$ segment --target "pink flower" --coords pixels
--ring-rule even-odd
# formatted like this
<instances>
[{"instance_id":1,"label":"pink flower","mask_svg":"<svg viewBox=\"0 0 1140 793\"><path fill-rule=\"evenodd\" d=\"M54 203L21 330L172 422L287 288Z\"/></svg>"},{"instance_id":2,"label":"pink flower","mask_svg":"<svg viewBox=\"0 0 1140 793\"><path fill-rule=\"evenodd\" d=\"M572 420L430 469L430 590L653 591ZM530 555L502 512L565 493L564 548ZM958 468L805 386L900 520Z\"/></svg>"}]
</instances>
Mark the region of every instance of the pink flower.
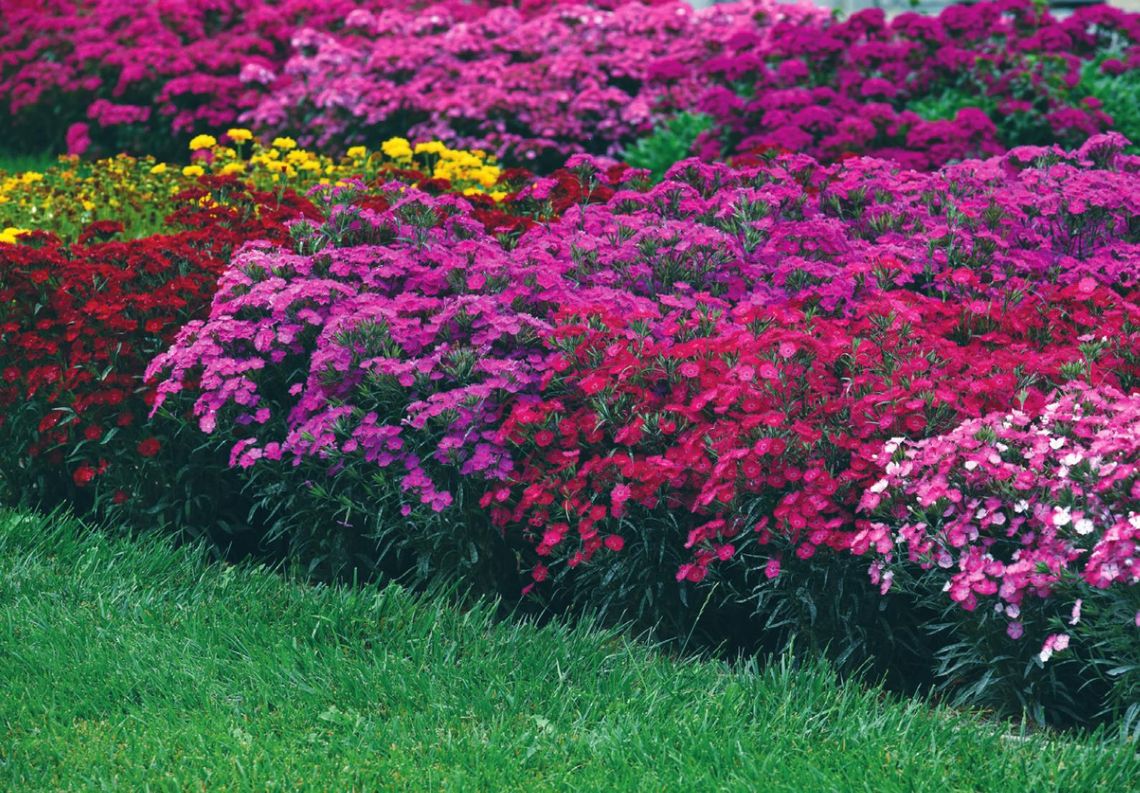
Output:
<instances>
[{"instance_id":1,"label":"pink flower","mask_svg":"<svg viewBox=\"0 0 1140 793\"><path fill-rule=\"evenodd\" d=\"M781 567L779 558L774 557L769 559L765 566L765 577L770 580L774 579L779 575Z\"/></svg>"}]
</instances>

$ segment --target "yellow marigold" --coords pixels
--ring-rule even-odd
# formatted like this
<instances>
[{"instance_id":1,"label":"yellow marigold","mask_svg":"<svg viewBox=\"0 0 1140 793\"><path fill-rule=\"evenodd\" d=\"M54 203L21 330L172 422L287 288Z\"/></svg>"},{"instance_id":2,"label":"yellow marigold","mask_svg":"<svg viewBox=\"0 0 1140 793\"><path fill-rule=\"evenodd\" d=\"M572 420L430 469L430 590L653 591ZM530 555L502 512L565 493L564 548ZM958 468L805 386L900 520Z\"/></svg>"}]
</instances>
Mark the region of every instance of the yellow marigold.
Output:
<instances>
[{"instance_id":1,"label":"yellow marigold","mask_svg":"<svg viewBox=\"0 0 1140 793\"><path fill-rule=\"evenodd\" d=\"M16 244L18 235L23 234L28 232L28 230L14 227L6 227L2 230L0 230L0 243Z\"/></svg>"},{"instance_id":2,"label":"yellow marigold","mask_svg":"<svg viewBox=\"0 0 1140 793\"><path fill-rule=\"evenodd\" d=\"M202 134L194 137L190 142L189 147L191 151L195 151L203 149L210 149L217 145L217 141L214 136L206 134Z\"/></svg>"},{"instance_id":3,"label":"yellow marigold","mask_svg":"<svg viewBox=\"0 0 1140 793\"><path fill-rule=\"evenodd\" d=\"M489 194L492 199L497 202L501 201L507 197L508 193L504 191L494 191Z\"/></svg>"},{"instance_id":4,"label":"yellow marigold","mask_svg":"<svg viewBox=\"0 0 1140 793\"><path fill-rule=\"evenodd\" d=\"M295 140L289 137L277 137L272 142L272 146L275 148L286 151L296 148L297 144Z\"/></svg>"},{"instance_id":5,"label":"yellow marigold","mask_svg":"<svg viewBox=\"0 0 1140 793\"><path fill-rule=\"evenodd\" d=\"M150 169L150 173L155 174L162 174L166 172L168 167L166 163L159 162Z\"/></svg>"},{"instance_id":6,"label":"yellow marigold","mask_svg":"<svg viewBox=\"0 0 1140 793\"><path fill-rule=\"evenodd\" d=\"M472 174L472 178L479 182L486 187L491 187L497 183L501 174L498 168L491 166L486 166L479 169Z\"/></svg>"},{"instance_id":7,"label":"yellow marigold","mask_svg":"<svg viewBox=\"0 0 1140 793\"><path fill-rule=\"evenodd\" d=\"M433 154L443 154L448 151L447 147L440 141L431 141L429 142L417 143L414 150L416 154L426 153Z\"/></svg>"},{"instance_id":8,"label":"yellow marigold","mask_svg":"<svg viewBox=\"0 0 1140 793\"><path fill-rule=\"evenodd\" d=\"M400 137L394 137L385 141L381 145L381 149L385 155L393 159L398 159L410 157L413 153L408 140Z\"/></svg>"},{"instance_id":9,"label":"yellow marigold","mask_svg":"<svg viewBox=\"0 0 1140 793\"><path fill-rule=\"evenodd\" d=\"M220 173L224 175L239 174L245 172L245 167L243 163L239 162L231 162L222 167Z\"/></svg>"},{"instance_id":10,"label":"yellow marigold","mask_svg":"<svg viewBox=\"0 0 1140 793\"><path fill-rule=\"evenodd\" d=\"M347 157L354 159L364 159L367 155L367 148L364 146L352 146L347 151Z\"/></svg>"},{"instance_id":11,"label":"yellow marigold","mask_svg":"<svg viewBox=\"0 0 1140 793\"><path fill-rule=\"evenodd\" d=\"M189 177L199 177L204 175L204 170L201 166L195 165L184 166L182 170L182 175Z\"/></svg>"},{"instance_id":12,"label":"yellow marigold","mask_svg":"<svg viewBox=\"0 0 1140 793\"><path fill-rule=\"evenodd\" d=\"M226 135L232 142L239 143L250 141L252 139L253 135L250 130L243 128L234 128L226 130Z\"/></svg>"}]
</instances>

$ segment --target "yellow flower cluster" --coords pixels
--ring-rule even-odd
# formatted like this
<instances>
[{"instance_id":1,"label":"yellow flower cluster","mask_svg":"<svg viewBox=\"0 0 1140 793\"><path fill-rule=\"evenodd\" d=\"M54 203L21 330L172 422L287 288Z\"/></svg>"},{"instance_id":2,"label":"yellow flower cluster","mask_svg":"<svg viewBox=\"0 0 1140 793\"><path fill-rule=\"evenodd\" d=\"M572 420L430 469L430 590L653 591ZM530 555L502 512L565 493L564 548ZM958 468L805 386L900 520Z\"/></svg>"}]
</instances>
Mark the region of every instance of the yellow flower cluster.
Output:
<instances>
[{"instance_id":1,"label":"yellow flower cluster","mask_svg":"<svg viewBox=\"0 0 1140 793\"><path fill-rule=\"evenodd\" d=\"M5 227L0 230L0 243L14 244L16 242L19 235L28 231L28 230L15 227Z\"/></svg>"},{"instance_id":2,"label":"yellow flower cluster","mask_svg":"<svg viewBox=\"0 0 1140 793\"><path fill-rule=\"evenodd\" d=\"M235 174L258 190L277 191L289 186L301 193L319 184L333 184L355 177L368 183L386 179L385 173L413 185L405 172L415 171L427 178L448 180L454 189L467 195L484 194L501 201L508 193L498 188L501 172L494 160L482 151L452 150L439 141L412 143L400 137L384 141L375 152L364 146L352 146L343 157L335 158L304 150L290 137L277 137L267 146L257 141L248 129L229 129L221 139L204 133L190 139L192 158L187 166L122 155L90 162L66 156L44 172L0 173L0 239L7 242L26 227L53 231L72 240L86 224L99 220L116 220L123 223L129 236L143 236L164 231L164 218L179 208L177 196L204 175Z\"/></svg>"}]
</instances>

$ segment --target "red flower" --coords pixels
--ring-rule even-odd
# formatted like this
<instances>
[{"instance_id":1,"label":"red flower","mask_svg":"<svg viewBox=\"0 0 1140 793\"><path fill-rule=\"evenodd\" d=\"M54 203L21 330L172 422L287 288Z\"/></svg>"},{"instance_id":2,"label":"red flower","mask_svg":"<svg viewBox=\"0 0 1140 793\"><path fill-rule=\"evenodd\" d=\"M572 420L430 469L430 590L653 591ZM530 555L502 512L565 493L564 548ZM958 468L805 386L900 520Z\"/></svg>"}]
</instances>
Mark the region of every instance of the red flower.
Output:
<instances>
[{"instance_id":1,"label":"red flower","mask_svg":"<svg viewBox=\"0 0 1140 793\"><path fill-rule=\"evenodd\" d=\"M161 449L161 445L157 438L151 437L144 440L137 445L137 450L140 455L148 458L153 457L158 454L159 450Z\"/></svg>"},{"instance_id":2,"label":"red flower","mask_svg":"<svg viewBox=\"0 0 1140 793\"><path fill-rule=\"evenodd\" d=\"M73 474L73 481L79 487L83 487L90 483L97 475L96 469L89 465L85 464L75 470Z\"/></svg>"}]
</instances>

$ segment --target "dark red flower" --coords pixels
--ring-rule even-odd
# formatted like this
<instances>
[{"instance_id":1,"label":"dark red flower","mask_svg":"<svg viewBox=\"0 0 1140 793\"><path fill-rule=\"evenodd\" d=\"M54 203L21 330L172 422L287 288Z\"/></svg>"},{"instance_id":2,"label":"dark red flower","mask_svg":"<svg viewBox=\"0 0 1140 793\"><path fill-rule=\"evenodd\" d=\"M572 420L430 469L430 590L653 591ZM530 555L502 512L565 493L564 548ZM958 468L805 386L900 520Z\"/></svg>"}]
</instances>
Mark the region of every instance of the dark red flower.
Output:
<instances>
[{"instance_id":1,"label":"dark red flower","mask_svg":"<svg viewBox=\"0 0 1140 793\"><path fill-rule=\"evenodd\" d=\"M157 455L161 448L161 444L157 438L149 437L138 444L137 451L141 456L149 458Z\"/></svg>"}]
</instances>

